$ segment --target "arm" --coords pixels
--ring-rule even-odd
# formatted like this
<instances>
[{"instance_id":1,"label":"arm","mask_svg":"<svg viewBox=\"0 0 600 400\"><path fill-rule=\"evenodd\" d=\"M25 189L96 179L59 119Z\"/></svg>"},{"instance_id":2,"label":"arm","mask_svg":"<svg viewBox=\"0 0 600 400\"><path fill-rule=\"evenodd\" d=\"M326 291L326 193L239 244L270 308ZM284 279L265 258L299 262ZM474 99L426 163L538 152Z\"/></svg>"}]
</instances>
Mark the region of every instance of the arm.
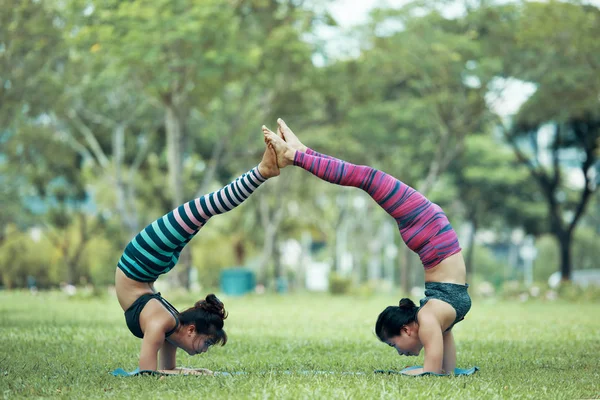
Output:
<instances>
[{"instance_id":1,"label":"arm","mask_svg":"<svg viewBox=\"0 0 600 400\"><path fill-rule=\"evenodd\" d=\"M170 343L169 341L165 340L159 352L159 370L163 371L166 370L172 370L176 369L176 353L177 347Z\"/></svg>"},{"instance_id":2,"label":"arm","mask_svg":"<svg viewBox=\"0 0 600 400\"><path fill-rule=\"evenodd\" d=\"M453 374L456 367L456 349L453 337L452 331L448 331L443 334L443 370L448 374Z\"/></svg>"},{"instance_id":3,"label":"arm","mask_svg":"<svg viewBox=\"0 0 600 400\"><path fill-rule=\"evenodd\" d=\"M433 314L425 314L422 312L420 313L424 315L419 315L419 338L424 347L425 353L423 372L427 372L442 373L442 368L444 352L444 345L440 323Z\"/></svg>"},{"instance_id":4,"label":"arm","mask_svg":"<svg viewBox=\"0 0 600 400\"><path fill-rule=\"evenodd\" d=\"M139 366L140 370L149 370L153 371L157 370L158 364L158 353L165 341L165 331L161 324L153 323L155 324L149 324L144 333L140 355Z\"/></svg>"}]
</instances>

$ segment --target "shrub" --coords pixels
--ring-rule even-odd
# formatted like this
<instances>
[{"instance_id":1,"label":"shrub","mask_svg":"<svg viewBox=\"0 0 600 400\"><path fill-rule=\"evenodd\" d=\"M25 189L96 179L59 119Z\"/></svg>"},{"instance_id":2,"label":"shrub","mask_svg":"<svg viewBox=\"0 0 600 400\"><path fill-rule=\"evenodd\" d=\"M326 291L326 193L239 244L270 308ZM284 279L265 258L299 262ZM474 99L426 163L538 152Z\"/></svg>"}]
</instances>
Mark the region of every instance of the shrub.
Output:
<instances>
[{"instance_id":1,"label":"shrub","mask_svg":"<svg viewBox=\"0 0 600 400\"><path fill-rule=\"evenodd\" d=\"M329 276L329 291L331 294L338 295L347 294L351 292L352 282L351 278L342 276L336 272L332 272Z\"/></svg>"}]
</instances>

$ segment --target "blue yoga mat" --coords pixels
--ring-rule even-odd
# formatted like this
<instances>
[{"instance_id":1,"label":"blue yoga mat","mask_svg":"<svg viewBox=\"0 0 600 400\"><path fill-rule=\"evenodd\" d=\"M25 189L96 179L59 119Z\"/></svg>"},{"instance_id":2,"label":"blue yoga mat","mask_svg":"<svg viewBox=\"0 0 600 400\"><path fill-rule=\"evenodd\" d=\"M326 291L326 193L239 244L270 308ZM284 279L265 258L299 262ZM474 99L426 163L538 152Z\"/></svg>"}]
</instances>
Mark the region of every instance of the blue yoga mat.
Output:
<instances>
[{"instance_id":1,"label":"blue yoga mat","mask_svg":"<svg viewBox=\"0 0 600 400\"><path fill-rule=\"evenodd\" d=\"M414 366L408 367L403 369L399 371L393 370L376 370L375 373L390 374L399 374L409 376L424 376L428 375L437 376L450 376L447 374L440 374L429 372L424 372L416 375L412 375L406 374L406 372L417 369L422 368L421 366ZM467 369L455 368L454 375L471 375L480 369L475 366Z\"/></svg>"},{"instance_id":2,"label":"blue yoga mat","mask_svg":"<svg viewBox=\"0 0 600 400\"><path fill-rule=\"evenodd\" d=\"M284 370L282 371L263 371L264 374L271 373L280 373L288 375L294 374L311 375L333 375L337 374L346 375L364 375L364 372L357 371L355 372L351 371L345 372L331 371L309 370L292 371L288 370ZM159 376L169 375L158 371L144 370L139 370L139 368L129 372L121 368L119 368L111 372L112 376L125 377L140 376L144 375ZM212 376L224 376L243 375L247 375L249 372L241 371L230 372L220 371L214 371ZM187 374L183 373L182 376L192 376Z\"/></svg>"},{"instance_id":3,"label":"blue yoga mat","mask_svg":"<svg viewBox=\"0 0 600 400\"><path fill-rule=\"evenodd\" d=\"M167 374L156 371L135 369L135 370L128 372L121 368L119 368L112 371L112 376L125 377L140 376L144 375L159 376L165 376ZM287 374L295 374L334 375L338 374L345 375L364 375L364 372L356 371L357 372L347 371L341 371L343 372L333 371L305 370L296 371L285 370L280 373ZM405 372L423 367L419 366L414 366L412 367L408 367L400 371L392 370L375 370L374 373L387 374L396 374L407 375ZM454 372L455 375L471 375L478 371L479 367L474 367L467 369L456 368ZM245 375L249 373L243 371L235 372L225 372L215 371L212 376L222 376ZM408 375L409 376L422 376L427 375L442 376L446 376L448 375L425 372L417 375ZM278 371L266 371L263 373L272 373ZM180 375L186 376L186 374L184 373Z\"/></svg>"},{"instance_id":4,"label":"blue yoga mat","mask_svg":"<svg viewBox=\"0 0 600 400\"><path fill-rule=\"evenodd\" d=\"M148 375L153 376L164 376L171 375L156 371L148 370L141 370L138 368L130 372L126 371L122 368L118 368L111 372L112 376L123 377L127 377ZM221 372L215 371L212 376L223 376L240 375L247 374L244 372ZM193 376L190 374L182 373L181 376ZM199 375L192 375L195 376L201 376ZM208 374L203 376L209 376Z\"/></svg>"},{"instance_id":5,"label":"blue yoga mat","mask_svg":"<svg viewBox=\"0 0 600 400\"><path fill-rule=\"evenodd\" d=\"M138 368L130 372L126 371L121 368L119 368L112 371L112 375L115 376L128 377L132 376L145 375L155 375L157 376L166 375L157 371L145 370L141 370Z\"/></svg>"}]
</instances>

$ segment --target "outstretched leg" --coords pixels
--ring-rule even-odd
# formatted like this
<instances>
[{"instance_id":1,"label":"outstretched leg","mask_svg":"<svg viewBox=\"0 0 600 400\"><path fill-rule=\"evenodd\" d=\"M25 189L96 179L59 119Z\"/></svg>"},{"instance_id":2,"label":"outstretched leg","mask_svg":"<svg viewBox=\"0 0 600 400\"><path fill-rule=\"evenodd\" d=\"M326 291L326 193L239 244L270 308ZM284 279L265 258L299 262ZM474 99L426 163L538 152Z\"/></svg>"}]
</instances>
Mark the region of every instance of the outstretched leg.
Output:
<instances>
[{"instance_id":1,"label":"outstretched leg","mask_svg":"<svg viewBox=\"0 0 600 400\"><path fill-rule=\"evenodd\" d=\"M325 181L339 185L356 187L365 191L390 215L395 219L400 230L401 236L408 247L419 255L426 269L435 266L445 258L460 251L457 238L446 216L440 207L432 203L419 192L390 175L367 166L356 165L333 158L318 157L305 152L295 150L280 137L264 127L265 140L273 146L277 154L277 161L280 168L293 164L306 170ZM435 241L429 242L435 236Z\"/></svg>"},{"instance_id":2,"label":"outstretched leg","mask_svg":"<svg viewBox=\"0 0 600 400\"><path fill-rule=\"evenodd\" d=\"M149 225L131 240L118 263L118 267L131 279L142 282L153 282L161 275L171 270L178 261L180 253L185 246L207 222L212 217L232 210L242 203L264 182L269 178L279 174L274 152L272 148L267 147L260 164L242 175L221 189L190 201L178 207Z\"/></svg>"}]
</instances>

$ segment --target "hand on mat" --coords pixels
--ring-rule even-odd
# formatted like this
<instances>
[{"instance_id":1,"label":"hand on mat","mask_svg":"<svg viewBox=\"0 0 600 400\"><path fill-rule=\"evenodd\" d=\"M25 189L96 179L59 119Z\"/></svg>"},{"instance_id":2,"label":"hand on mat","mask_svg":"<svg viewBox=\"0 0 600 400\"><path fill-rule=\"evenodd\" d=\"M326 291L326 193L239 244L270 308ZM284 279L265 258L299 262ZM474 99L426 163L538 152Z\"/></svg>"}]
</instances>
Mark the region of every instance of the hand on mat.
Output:
<instances>
[{"instance_id":1,"label":"hand on mat","mask_svg":"<svg viewBox=\"0 0 600 400\"><path fill-rule=\"evenodd\" d=\"M423 373L423 368L416 368L414 369L406 369L400 372L403 374L406 375L418 375Z\"/></svg>"},{"instance_id":2,"label":"hand on mat","mask_svg":"<svg viewBox=\"0 0 600 400\"><path fill-rule=\"evenodd\" d=\"M188 375L207 375L211 376L214 375L213 371L203 368L194 369L192 368L177 368L177 369L181 374Z\"/></svg>"}]
</instances>

